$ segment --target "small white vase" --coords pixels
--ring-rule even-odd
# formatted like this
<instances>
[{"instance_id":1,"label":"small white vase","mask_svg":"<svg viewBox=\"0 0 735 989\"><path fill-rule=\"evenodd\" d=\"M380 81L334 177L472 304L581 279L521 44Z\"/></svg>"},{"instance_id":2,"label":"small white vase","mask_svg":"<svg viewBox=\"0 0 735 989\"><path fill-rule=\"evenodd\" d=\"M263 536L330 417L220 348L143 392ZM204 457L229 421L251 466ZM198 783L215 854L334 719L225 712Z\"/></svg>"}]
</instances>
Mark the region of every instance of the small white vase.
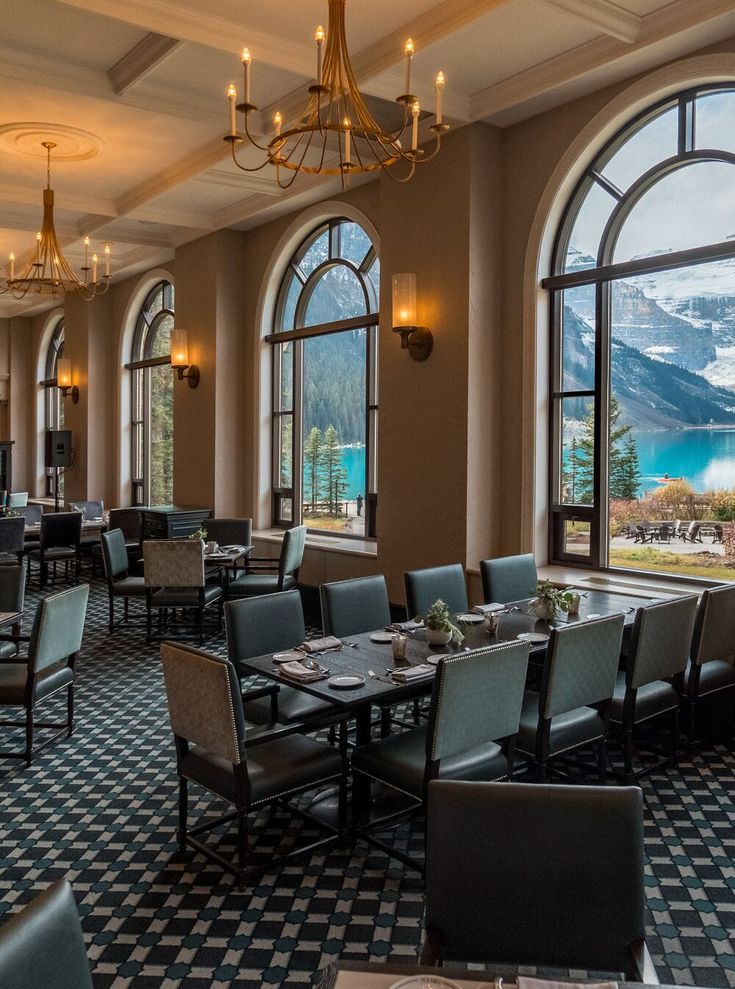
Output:
<instances>
[{"instance_id":1,"label":"small white vase","mask_svg":"<svg viewBox=\"0 0 735 989\"><path fill-rule=\"evenodd\" d=\"M556 613L556 609L553 603L540 600L536 598L531 601L528 606L528 612L541 620L550 621L554 619Z\"/></svg>"},{"instance_id":2,"label":"small white vase","mask_svg":"<svg viewBox=\"0 0 735 989\"><path fill-rule=\"evenodd\" d=\"M452 637L452 632L427 628L426 633L427 641L432 645L445 645L449 643Z\"/></svg>"}]
</instances>

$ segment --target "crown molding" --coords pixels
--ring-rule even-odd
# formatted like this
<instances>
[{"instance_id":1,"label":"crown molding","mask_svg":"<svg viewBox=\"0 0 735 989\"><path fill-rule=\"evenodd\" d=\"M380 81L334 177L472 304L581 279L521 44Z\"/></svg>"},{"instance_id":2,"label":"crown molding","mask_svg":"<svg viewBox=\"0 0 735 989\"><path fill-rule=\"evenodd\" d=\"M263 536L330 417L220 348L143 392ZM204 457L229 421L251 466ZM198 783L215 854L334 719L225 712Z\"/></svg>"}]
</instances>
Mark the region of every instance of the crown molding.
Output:
<instances>
[{"instance_id":1,"label":"crown molding","mask_svg":"<svg viewBox=\"0 0 735 989\"><path fill-rule=\"evenodd\" d=\"M640 36L643 22L641 17L608 0L541 0L548 5L568 13L605 34L628 44L636 42Z\"/></svg>"},{"instance_id":2,"label":"crown molding","mask_svg":"<svg viewBox=\"0 0 735 989\"><path fill-rule=\"evenodd\" d=\"M144 38L121 58L107 73L114 91L119 96L133 86L139 83L177 49L181 46L181 42L173 38L149 32Z\"/></svg>"}]
</instances>

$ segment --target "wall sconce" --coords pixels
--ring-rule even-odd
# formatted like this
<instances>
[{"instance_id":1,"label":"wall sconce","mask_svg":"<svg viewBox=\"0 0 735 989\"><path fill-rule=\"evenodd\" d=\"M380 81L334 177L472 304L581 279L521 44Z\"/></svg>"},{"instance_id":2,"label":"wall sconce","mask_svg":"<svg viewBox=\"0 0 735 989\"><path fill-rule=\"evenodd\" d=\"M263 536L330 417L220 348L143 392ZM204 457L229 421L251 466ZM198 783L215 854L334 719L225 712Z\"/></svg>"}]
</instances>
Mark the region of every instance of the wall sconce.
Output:
<instances>
[{"instance_id":1,"label":"wall sconce","mask_svg":"<svg viewBox=\"0 0 735 989\"><path fill-rule=\"evenodd\" d=\"M425 361L433 349L433 336L428 328L417 325L416 276L413 272L392 275L392 320L394 332L400 333L402 338L401 347L408 350L412 358L417 361Z\"/></svg>"},{"instance_id":2,"label":"wall sconce","mask_svg":"<svg viewBox=\"0 0 735 989\"><path fill-rule=\"evenodd\" d=\"M61 392L64 398L71 397L74 404L77 404L79 400L79 390L78 386L72 384L72 373L70 360L66 358L59 358L57 361L57 386Z\"/></svg>"},{"instance_id":3,"label":"wall sconce","mask_svg":"<svg viewBox=\"0 0 735 989\"><path fill-rule=\"evenodd\" d=\"M186 329L174 328L171 332L171 365L177 372L179 381L187 378L190 388L197 388L200 378L200 372L197 365L189 363L187 332Z\"/></svg>"}]
</instances>

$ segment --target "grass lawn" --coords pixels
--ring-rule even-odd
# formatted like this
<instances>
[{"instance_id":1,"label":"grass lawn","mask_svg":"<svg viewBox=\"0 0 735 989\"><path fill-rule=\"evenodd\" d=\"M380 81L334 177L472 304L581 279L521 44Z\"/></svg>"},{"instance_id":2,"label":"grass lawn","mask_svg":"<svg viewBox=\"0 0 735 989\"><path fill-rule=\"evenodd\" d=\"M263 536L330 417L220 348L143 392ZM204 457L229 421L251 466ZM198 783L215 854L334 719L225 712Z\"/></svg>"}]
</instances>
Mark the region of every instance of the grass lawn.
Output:
<instances>
[{"instance_id":1,"label":"grass lawn","mask_svg":"<svg viewBox=\"0 0 735 989\"><path fill-rule=\"evenodd\" d=\"M650 547L643 547L636 549L610 549L609 565L627 568L645 570L711 579L731 581L735 579L735 562L728 565L723 563L723 557L712 555L705 559L699 558L701 554L681 554L666 552Z\"/></svg>"}]
</instances>

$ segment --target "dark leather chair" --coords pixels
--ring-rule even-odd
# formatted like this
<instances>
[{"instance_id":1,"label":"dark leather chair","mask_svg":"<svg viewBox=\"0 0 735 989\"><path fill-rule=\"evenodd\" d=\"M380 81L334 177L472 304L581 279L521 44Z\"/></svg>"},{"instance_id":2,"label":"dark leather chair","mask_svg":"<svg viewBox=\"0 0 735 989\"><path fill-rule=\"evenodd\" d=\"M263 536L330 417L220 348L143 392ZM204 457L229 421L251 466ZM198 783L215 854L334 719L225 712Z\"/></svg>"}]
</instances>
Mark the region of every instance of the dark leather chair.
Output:
<instances>
[{"instance_id":1,"label":"dark leather chair","mask_svg":"<svg viewBox=\"0 0 735 989\"><path fill-rule=\"evenodd\" d=\"M308 851L336 839L345 827L346 780L344 759L335 749L298 733L301 726L274 726L246 732L239 682L231 662L194 649L164 641L160 648L170 719L176 747L179 782L179 849L182 853L188 844L243 881L246 875L248 813L269 804L287 801L299 794L320 787L339 784L339 825L336 829L319 822L329 833L328 837L308 845ZM235 810L223 818L215 817L190 829L188 825L188 785L191 781L228 803ZM238 820L237 865L197 839L198 835L233 817ZM306 848L267 863L268 869ZM300 815L316 820L301 809Z\"/></svg>"},{"instance_id":2,"label":"dark leather chair","mask_svg":"<svg viewBox=\"0 0 735 989\"><path fill-rule=\"evenodd\" d=\"M173 625L173 617L178 610L193 610L196 616L193 626L182 620L176 624L180 631L187 631L192 628L198 632L199 644L203 642L205 634L205 610L216 605L218 612L218 627L221 631L223 594L221 586L205 584L203 545L200 539L158 539L144 541L143 548L147 614L147 641L149 645L153 638L153 613L156 609L159 614L159 634L168 635Z\"/></svg>"},{"instance_id":3,"label":"dark leather chair","mask_svg":"<svg viewBox=\"0 0 735 989\"><path fill-rule=\"evenodd\" d=\"M229 545L246 546L251 545L252 537L252 518L213 518L205 520L202 524L207 534L207 539L215 541L221 546Z\"/></svg>"},{"instance_id":4,"label":"dark leather chair","mask_svg":"<svg viewBox=\"0 0 735 989\"><path fill-rule=\"evenodd\" d=\"M253 657L290 649L304 641L306 633L301 597L296 589L278 594L228 601L225 606L225 621L228 655L240 682L252 676L252 672L243 665L243 661ZM296 688L274 684L261 691L262 696L256 698L251 690L246 691L244 702L245 720L253 724L262 725L277 721L286 724L303 722L310 731L338 721L343 717L343 712L327 701L314 697Z\"/></svg>"},{"instance_id":5,"label":"dark leather chair","mask_svg":"<svg viewBox=\"0 0 735 989\"><path fill-rule=\"evenodd\" d=\"M94 989L78 913L71 887L67 881L59 880L51 885L32 901L9 919L0 929L0 985L5 989Z\"/></svg>"},{"instance_id":6,"label":"dark leather chair","mask_svg":"<svg viewBox=\"0 0 735 989\"><path fill-rule=\"evenodd\" d=\"M261 595L288 590L298 586L298 572L301 566L305 547L306 526L298 526L285 531L278 561L261 558L249 557L247 561L248 572L230 580L227 589L228 598L234 598Z\"/></svg>"},{"instance_id":7,"label":"dark leather chair","mask_svg":"<svg viewBox=\"0 0 735 989\"><path fill-rule=\"evenodd\" d=\"M41 518L41 525L38 549L31 549L28 554L29 561L38 563L40 575L40 587L44 588L48 581L48 568L52 565L55 581L57 564L63 563L65 568L65 578L69 579L69 565L74 564L73 578L78 581L80 573L81 561L80 553L82 516L79 511L59 513L44 513Z\"/></svg>"},{"instance_id":8,"label":"dark leather chair","mask_svg":"<svg viewBox=\"0 0 735 989\"><path fill-rule=\"evenodd\" d=\"M25 591L27 580L27 561L23 558L20 565L0 567L0 612L15 612L22 616L25 603ZM18 655L18 644L22 639L21 633L22 617L18 622L13 624L9 633L0 630L0 661L11 660Z\"/></svg>"},{"instance_id":9,"label":"dark leather chair","mask_svg":"<svg viewBox=\"0 0 735 989\"><path fill-rule=\"evenodd\" d=\"M422 954L422 964L441 964L446 961L585 969L625 973L627 979L654 984L659 983L645 944L645 922L642 793L639 788L435 781L430 783L427 816L426 906L426 938Z\"/></svg>"},{"instance_id":10,"label":"dark leather chair","mask_svg":"<svg viewBox=\"0 0 735 989\"><path fill-rule=\"evenodd\" d=\"M611 726L622 734L624 750L624 778L627 783L665 762L659 761L634 775L632 770L633 750L633 735L635 726L664 715L669 715L672 726L672 743L671 760L676 761L679 745L679 712L683 689L684 674L689 656L698 597L692 595L656 603L638 610L627 655L626 671L619 671L610 710Z\"/></svg>"},{"instance_id":11,"label":"dark leather chair","mask_svg":"<svg viewBox=\"0 0 735 989\"><path fill-rule=\"evenodd\" d=\"M382 629L391 623L391 616L386 583L383 574L344 580L322 584L320 588L322 627L325 635L334 635L340 638L361 633Z\"/></svg>"},{"instance_id":12,"label":"dark leather chair","mask_svg":"<svg viewBox=\"0 0 735 989\"><path fill-rule=\"evenodd\" d=\"M146 585L143 577L129 576L129 559L124 535L121 529L112 529L101 534L101 543L103 567L108 587L109 611L109 634L112 634L115 627L114 608L115 598L121 598L124 603L123 619L117 625L127 622L129 618L129 598L134 597L145 599L146 593Z\"/></svg>"},{"instance_id":13,"label":"dark leather chair","mask_svg":"<svg viewBox=\"0 0 735 989\"><path fill-rule=\"evenodd\" d=\"M25 728L26 742L24 751L0 751L0 757L22 759L30 766L33 755L63 735L72 736L74 725L74 666L81 647L89 589L89 585L84 584L45 598L38 606L30 639L28 655L17 662L0 663L0 706L25 708L24 721L3 721L0 725ZM34 711L36 704L62 690L67 690L67 720L63 724L38 722L34 726ZM34 747L34 727L59 729L39 746Z\"/></svg>"},{"instance_id":14,"label":"dark leather chair","mask_svg":"<svg viewBox=\"0 0 735 989\"><path fill-rule=\"evenodd\" d=\"M694 743L697 736L697 712L700 699L734 691L735 685L735 585L729 584L707 589L702 594L696 618L689 662L685 676L685 691L687 702L687 728L688 744Z\"/></svg>"},{"instance_id":15,"label":"dark leather chair","mask_svg":"<svg viewBox=\"0 0 735 989\"><path fill-rule=\"evenodd\" d=\"M351 763L352 773L395 789L414 798L418 806L425 805L432 779L466 779L492 781L511 778L514 766L513 750L522 706L530 646L526 641L500 644L440 659L437 665L428 724L368 743L354 751ZM373 823L370 830L360 832L371 842L395 857L421 870L415 861L375 839L371 831L406 814L402 811ZM355 803L353 807L356 825L364 809Z\"/></svg>"},{"instance_id":16,"label":"dark leather chair","mask_svg":"<svg viewBox=\"0 0 735 989\"><path fill-rule=\"evenodd\" d=\"M579 748L595 745L598 752L598 771L601 782L605 777L607 758L606 744L611 699L614 692L621 648L624 616L620 614L596 620L579 622L551 630L544 666L540 692L528 691L524 700L516 749L535 764L537 779L542 782L546 779L548 761L558 755L565 754Z\"/></svg>"},{"instance_id":17,"label":"dark leather chair","mask_svg":"<svg viewBox=\"0 0 735 989\"><path fill-rule=\"evenodd\" d=\"M407 615L409 619L419 616L425 616L433 604L439 599L443 600L453 614L467 611L468 603L464 571L460 563L404 572L404 579Z\"/></svg>"},{"instance_id":18,"label":"dark leather chair","mask_svg":"<svg viewBox=\"0 0 735 989\"><path fill-rule=\"evenodd\" d=\"M143 572L142 561L142 516L140 508L118 508L109 510L108 530L121 529L123 533L129 561L129 573L134 576L142 576Z\"/></svg>"},{"instance_id":19,"label":"dark leather chair","mask_svg":"<svg viewBox=\"0 0 735 989\"><path fill-rule=\"evenodd\" d=\"M483 587L483 599L485 603L496 602L504 604L529 598L535 595L537 584L537 569L534 554L522 554L479 561Z\"/></svg>"},{"instance_id":20,"label":"dark leather chair","mask_svg":"<svg viewBox=\"0 0 735 989\"><path fill-rule=\"evenodd\" d=\"M27 526L40 526L43 510L42 506L33 504L14 508L11 510L18 515L24 517L26 529L24 533L24 552L38 548L40 537L40 529L34 532L28 533Z\"/></svg>"},{"instance_id":21,"label":"dark leather chair","mask_svg":"<svg viewBox=\"0 0 735 989\"><path fill-rule=\"evenodd\" d=\"M103 501L91 500L85 501L69 502L68 507L70 511L76 511L82 514L83 520L88 521L92 521L101 520L104 509L104 505Z\"/></svg>"},{"instance_id":22,"label":"dark leather chair","mask_svg":"<svg viewBox=\"0 0 735 989\"><path fill-rule=\"evenodd\" d=\"M25 548L25 519L22 515L17 517L0 517L0 565L17 565L23 556Z\"/></svg>"}]
</instances>

